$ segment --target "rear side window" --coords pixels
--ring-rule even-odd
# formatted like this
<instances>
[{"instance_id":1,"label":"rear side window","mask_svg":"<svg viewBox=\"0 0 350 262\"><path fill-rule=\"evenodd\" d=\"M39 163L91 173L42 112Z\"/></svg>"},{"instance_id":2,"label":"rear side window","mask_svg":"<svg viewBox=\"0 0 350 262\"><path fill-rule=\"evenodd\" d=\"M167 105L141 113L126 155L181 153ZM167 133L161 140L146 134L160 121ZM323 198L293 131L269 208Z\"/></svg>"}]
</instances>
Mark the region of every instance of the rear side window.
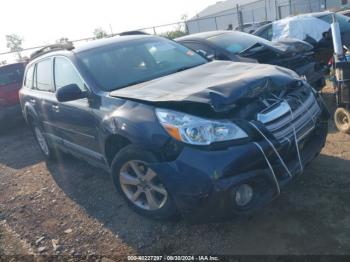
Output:
<instances>
[{"instance_id":1,"label":"rear side window","mask_svg":"<svg viewBox=\"0 0 350 262\"><path fill-rule=\"evenodd\" d=\"M64 86L72 84L76 84L82 91L86 90L83 82L71 62L64 58L56 57L58 58L55 58L54 68L55 84L56 90Z\"/></svg>"},{"instance_id":2,"label":"rear side window","mask_svg":"<svg viewBox=\"0 0 350 262\"><path fill-rule=\"evenodd\" d=\"M44 60L37 63L36 70L36 87L38 90L45 91L53 92L54 91L52 83L52 66L51 59L46 59L48 60Z\"/></svg>"},{"instance_id":3,"label":"rear side window","mask_svg":"<svg viewBox=\"0 0 350 262\"><path fill-rule=\"evenodd\" d=\"M33 78L34 66L30 66L27 71L27 72L25 80L25 87L27 88L31 88L29 89L33 88Z\"/></svg>"}]
</instances>

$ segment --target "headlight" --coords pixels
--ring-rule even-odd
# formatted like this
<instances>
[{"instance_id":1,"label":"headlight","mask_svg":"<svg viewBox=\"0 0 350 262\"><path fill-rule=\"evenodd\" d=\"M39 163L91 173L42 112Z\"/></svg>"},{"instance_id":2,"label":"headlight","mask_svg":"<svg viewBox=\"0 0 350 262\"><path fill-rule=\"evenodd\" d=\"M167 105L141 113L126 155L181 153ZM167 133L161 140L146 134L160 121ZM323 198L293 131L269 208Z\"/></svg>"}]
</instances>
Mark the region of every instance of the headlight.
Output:
<instances>
[{"instance_id":1,"label":"headlight","mask_svg":"<svg viewBox=\"0 0 350 262\"><path fill-rule=\"evenodd\" d=\"M220 121L204 119L199 117L192 116L184 113L163 109L156 109L156 114L160 122L170 135L177 140L190 144L197 145L210 145L211 143L223 141L234 140L249 137L243 130L233 123L226 121Z\"/></svg>"}]
</instances>

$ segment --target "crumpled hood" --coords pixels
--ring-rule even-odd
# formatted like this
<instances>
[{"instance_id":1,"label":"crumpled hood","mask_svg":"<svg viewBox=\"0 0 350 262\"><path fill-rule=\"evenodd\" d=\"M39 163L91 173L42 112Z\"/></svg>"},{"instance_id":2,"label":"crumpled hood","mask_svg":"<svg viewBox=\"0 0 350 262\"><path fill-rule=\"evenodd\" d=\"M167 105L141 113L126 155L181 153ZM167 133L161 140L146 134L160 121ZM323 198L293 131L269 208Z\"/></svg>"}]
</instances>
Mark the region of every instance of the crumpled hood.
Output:
<instances>
[{"instance_id":1,"label":"crumpled hood","mask_svg":"<svg viewBox=\"0 0 350 262\"><path fill-rule=\"evenodd\" d=\"M294 86L301 81L297 74L288 69L272 65L248 63L241 63L225 61L215 61L194 68L143 83L110 92L110 96L148 102L154 104L174 103L179 104L197 103L208 105L216 112L222 112L227 111L235 107L239 101L255 98L265 93L284 89L288 87Z\"/></svg>"},{"instance_id":2,"label":"crumpled hood","mask_svg":"<svg viewBox=\"0 0 350 262\"><path fill-rule=\"evenodd\" d=\"M271 42L270 44L266 44L263 42L256 43L256 44L242 51L242 52L238 54L244 56L254 57L254 54L264 51L268 50L277 54L284 55L292 55L309 52L313 50L313 46L307 42L296 39L286 38L284 38L277 41ZM255 48L260 46L263 48L261 49L255 50Z\"/></svg>"},{"instance_id":3,"label":"crumpled hood","mask_svg":"<svg viewBox=\"0 0 350 262\"><path fill-rule=\"evenodd\" d=\"M314 47L310 44L308 42L297 39L291 38L282 38L277 41L271 43L277 46L283 45L286 47L285 52L288 53L298 53L309 52L313 51Z\"/></svg>"}]
</instances>

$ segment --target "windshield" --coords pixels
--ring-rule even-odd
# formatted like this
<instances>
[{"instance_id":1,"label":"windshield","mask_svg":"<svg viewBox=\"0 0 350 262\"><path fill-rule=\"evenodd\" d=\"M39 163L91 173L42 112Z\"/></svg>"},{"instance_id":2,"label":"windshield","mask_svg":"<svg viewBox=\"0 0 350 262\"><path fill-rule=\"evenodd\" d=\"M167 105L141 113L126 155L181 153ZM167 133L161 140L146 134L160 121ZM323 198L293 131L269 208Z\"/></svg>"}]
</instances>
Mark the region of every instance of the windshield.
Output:
<instances>
[{"instance_id":1,"label":"windshield","mask_svg":"<svg viewBox=\"0 0 350 262\"><path fill-rule=\"evenodd\" d=\"M256 44L257 43L263 43L267 45L271 45L271 42L269 41L256 36L245 33L239 32L229 32L218 35L207 38L207 40L217 45L222 48L223 48L233 54L237 54L250 47Z\"/></svg>"},{"instance_id":2,"label":"windshield","mask_svg":"<svg viewBox=\"0 0 350 262\"><path fill-rule=\"evenodd\" d=\"M208 62L204 58L187 48L170 40L154 37L116 43L112 45L86 51L78 54L78 57L101 88L106 91L110 91L150 80L194 67Z\"/></svg>"}]
</instances>

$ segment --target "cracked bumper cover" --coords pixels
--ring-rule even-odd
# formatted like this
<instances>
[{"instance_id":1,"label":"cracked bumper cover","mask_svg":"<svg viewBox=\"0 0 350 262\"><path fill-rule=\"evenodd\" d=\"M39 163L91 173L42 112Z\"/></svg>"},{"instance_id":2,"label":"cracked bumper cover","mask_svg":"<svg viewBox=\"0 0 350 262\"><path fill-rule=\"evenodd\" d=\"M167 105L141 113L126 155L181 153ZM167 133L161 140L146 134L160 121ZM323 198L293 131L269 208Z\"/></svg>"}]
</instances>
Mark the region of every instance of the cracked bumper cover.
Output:
<instances>
[{"instance_id":1,"label":"cracked bumper cover","mask_svg":"<svg viewBox=\"0 0 350 262\"><path fill-rule=\"evenodd\" d=\"M186 146L174 162L155 163L152 167L161 177L163 182L172 196L181 214L189 221L214 220L221 217L227 217L238 214L250 212L265 205L278 196L275 180L262 154L253 142L242 145L233 146L224 150L214 151L205 151ZM276 144L279 152L287 165L293 176L288 176L267 141L258 141L272 164L280 189L287 184L300 173L300 166L297 157L295 145L287 144L281 145ZM314 130L299 143L301 156L304 168L320 153L325 144L328 128L327 121L319 121ZM241 208L236 205L234 199L235 189L240 185L245 183L251 185L254 190L254 198L246 207Z\"/></svg>"}]
</instances>

